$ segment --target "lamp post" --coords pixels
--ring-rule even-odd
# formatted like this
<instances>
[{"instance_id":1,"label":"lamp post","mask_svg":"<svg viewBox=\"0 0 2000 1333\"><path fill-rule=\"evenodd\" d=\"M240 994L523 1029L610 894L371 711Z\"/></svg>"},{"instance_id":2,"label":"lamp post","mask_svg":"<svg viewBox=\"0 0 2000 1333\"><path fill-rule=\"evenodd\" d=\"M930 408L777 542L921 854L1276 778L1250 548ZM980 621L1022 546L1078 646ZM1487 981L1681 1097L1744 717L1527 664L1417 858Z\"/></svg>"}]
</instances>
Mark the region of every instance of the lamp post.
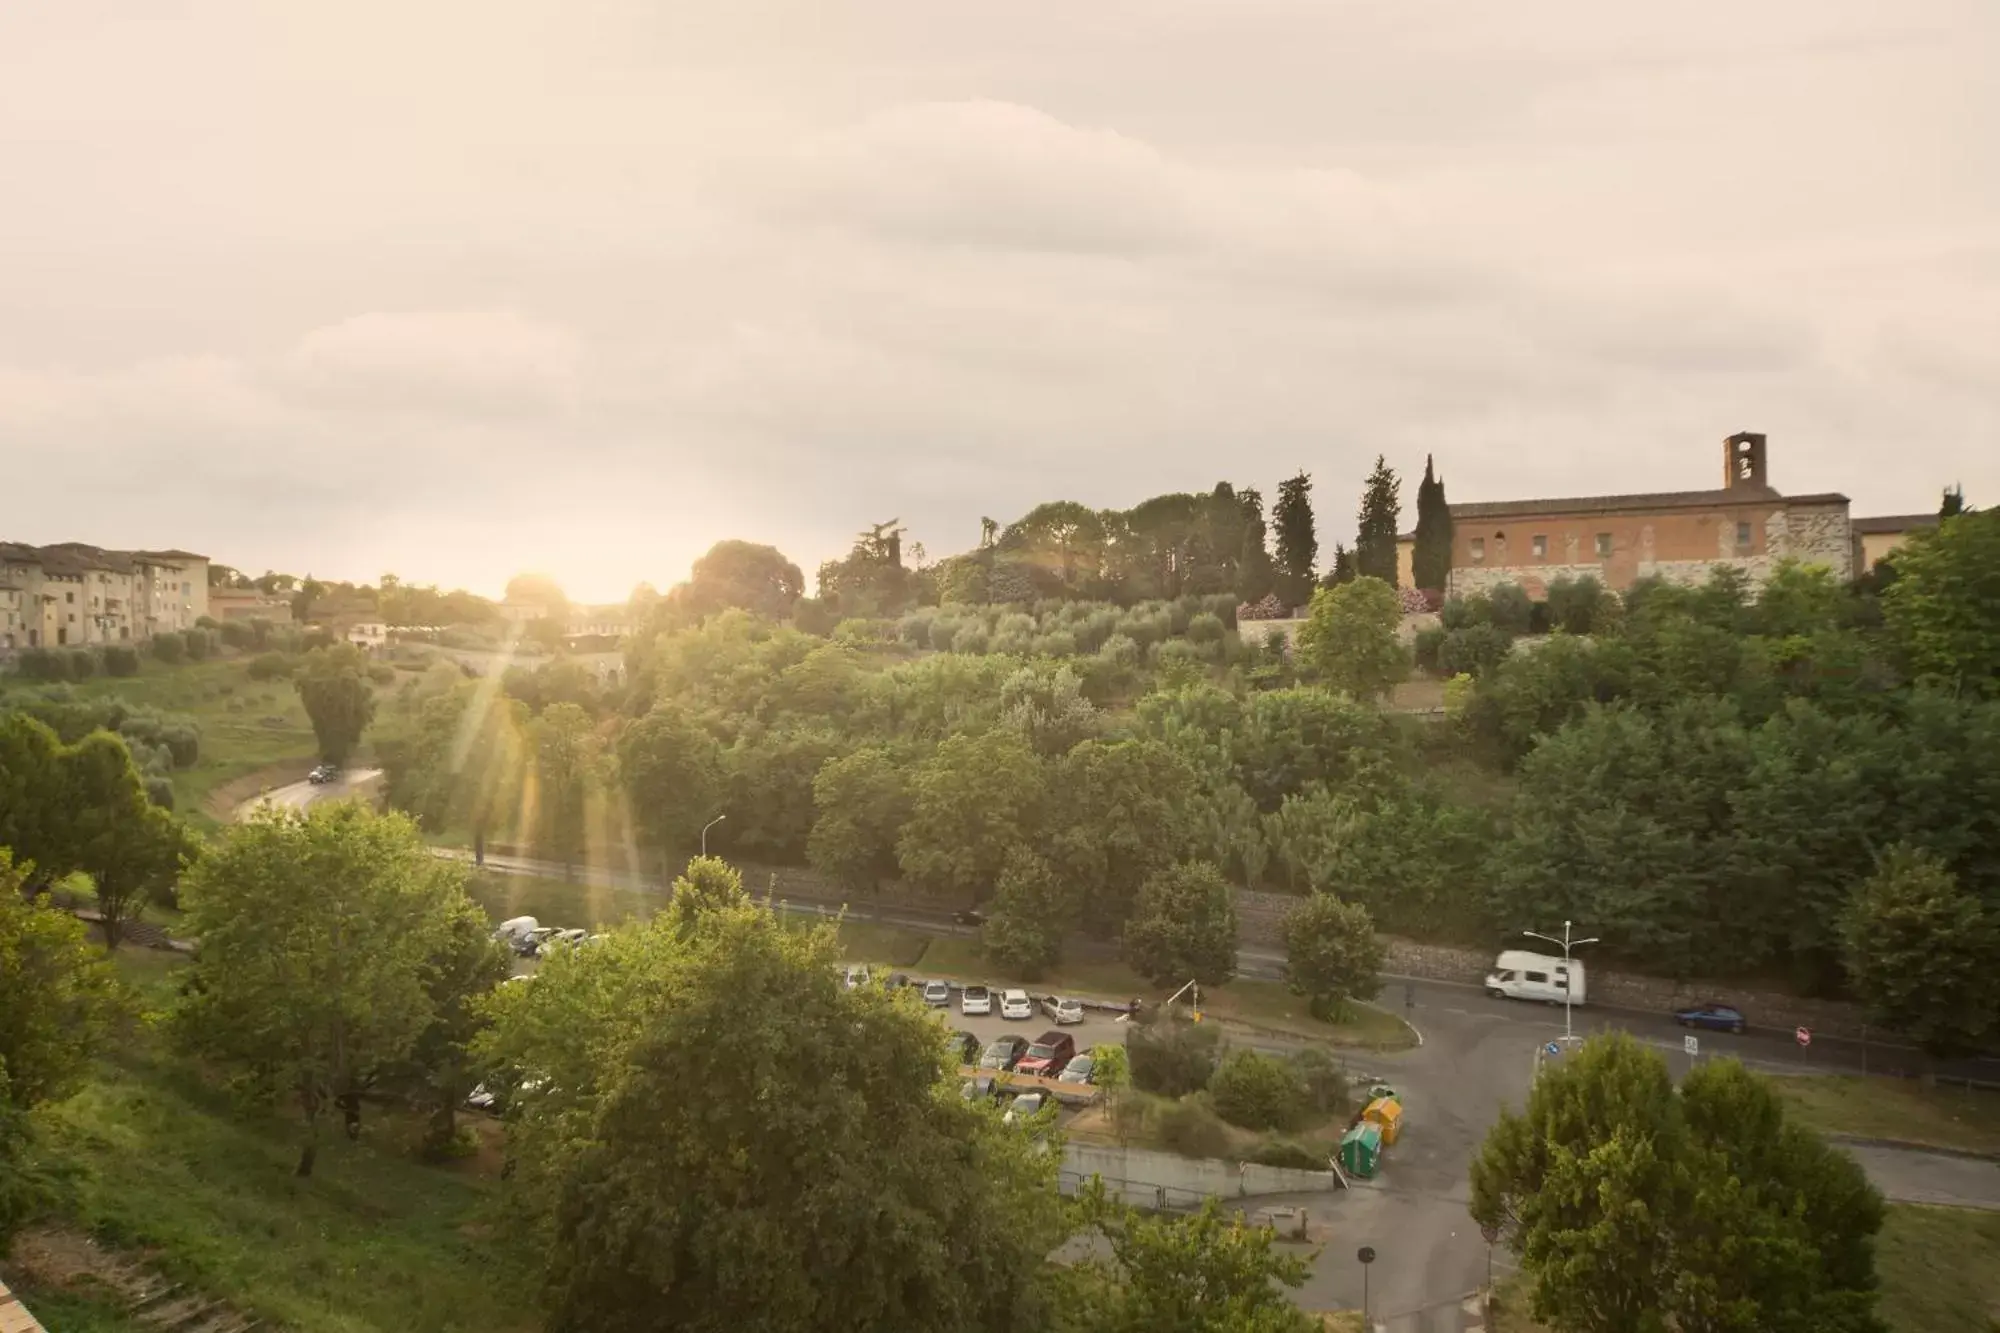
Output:
<instances>
[{"instance_id":1,"label":"lamp post","mask_svg":"<svg viewBox=\"0 0 2000 1333\"><path fill-rule=\"evenodd\" d=\"M701 831L701 855L706 858L706 840L709 830L716 824L726 819L726 813L717 816L706 824Z\"/></svg>"},{"instance_id":2,"label":"lamp post","mask_svg":"<svg viewBox=\"0 0 2000 1333\"><path fill-rule=\"evenodd\" d=\"M1565 1042L1572 1040L1571 1007L1573 993L1569 967L1572 948L1599 942L1596 937L1571 939L1571 922L1565 919L1563 937L1559 940L1552 936L1533 931L1523 931L1524 935L1558 945L1562 948L1564 961L1564 980Z\"/></svg>"}]
</instances>

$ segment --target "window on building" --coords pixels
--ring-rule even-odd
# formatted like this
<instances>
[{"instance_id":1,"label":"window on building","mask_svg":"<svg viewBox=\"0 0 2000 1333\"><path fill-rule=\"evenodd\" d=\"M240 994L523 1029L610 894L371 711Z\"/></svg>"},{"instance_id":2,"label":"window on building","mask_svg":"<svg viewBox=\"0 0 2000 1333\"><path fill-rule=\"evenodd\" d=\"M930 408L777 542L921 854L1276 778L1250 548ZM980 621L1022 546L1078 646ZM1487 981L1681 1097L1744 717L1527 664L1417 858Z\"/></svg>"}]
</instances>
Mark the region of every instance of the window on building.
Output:
<instances>
[{"instance_id":1,"label":"window on building","mask_svg":"<svg viewBox=\"0 0 2000 1333\"><path fill-rule=\"evenodd\" d=\"M73 604L75 600L75 593L72 591L68 591L65 595L66 603Z\"/></svg>"},{"instance_id":2,"label":"window on building","mask_svg":"<svg viewBox=\"0 0 2000 1333\"><path fill-rule=\"evenodd\" d=\"M1475 562L1483 562L1485 555L1484 538L1470 538L1469 547L1471 559Z\"/></svg>"},{"instance_id":3,"label":"window on building","mask_svg":"<svg viewBox=\"0 0 2000 1333\"><path fill-rule=\"evenodd\" d=\"M63 645L67 643L67 629L59 627L57 645Z\"/></svg>"},{"instance_id":4,"label":"window on building","mask_svg":"<svg viewBox=\"0 0 2000 1333\"><path fill-rule=\"evenodd\" d=\"M1607 532L1599 532L1595 538L1595 547L1597 556L1601 558L1609 557L1612 553L1613 543L1612 534Z\"/></svg>"},{"instance_id":5,"label":"window on building","mask_svg":"<svg viewBox=\"0 0 2000 1333\"><path fill-rule=\"evenodd\" d=\"M1531 539L1532 555L1539 560L1547 557L1547 539L1545 534L1535 534Z\"/></svg>"},{"instance_id":6,"label":"window on building","mask_svg":"<svg viewBox=\"0 0 2000 1333\"><path fill-rule=\"evenodd\" d=\"M1748 549L1752 544L1752 524L1748 521L1739 521L1736 526L1736 546L1741 549Z\"/></svg>"}]
</instances>

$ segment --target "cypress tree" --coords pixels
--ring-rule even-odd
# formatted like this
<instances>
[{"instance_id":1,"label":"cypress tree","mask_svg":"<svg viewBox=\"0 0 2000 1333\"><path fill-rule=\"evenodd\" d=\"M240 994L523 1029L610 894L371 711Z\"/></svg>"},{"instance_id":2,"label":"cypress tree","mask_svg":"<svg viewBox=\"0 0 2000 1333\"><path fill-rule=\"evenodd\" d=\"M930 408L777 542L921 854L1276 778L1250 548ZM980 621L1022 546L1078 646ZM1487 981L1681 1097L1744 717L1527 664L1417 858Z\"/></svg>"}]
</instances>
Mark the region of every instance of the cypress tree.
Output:
<instances>
[{"instance_id":1,"label":"cypress tree","mask_svg":"<svg viewBox=\"0 0 2000 1333\"><path fill-rule=\"evenodd\" d=\"M1417 588L1443 592L1450 572L1453 528L1442 478L1434 478L1431 458L1427 454L1425 474L1418 491L1413 566L1413 578Z\"/></svg>"},{"instance_id":2,"label":"cypress tree","mask_svg":"<svg viewBox=\"0 0 2000 1333\"><path fill-rule=\"evenodd\" d=\"M1302 471L1294 477L1280 484L1278 500L1273 512L1276 529L1276 590L1287 607L1301 607L1309 598L1314 585L1314 572L1318 546L1310 497L1312 483L1309 475Z\"/></svg>"},{"instance_id":3,"label":"cypress tree","mask_svg":"<svg viewBox=\"0 0 2000 1333\"><path fill-rule=\"evenodd\" d=\"M1259 601L1274 590L1275 571L1267 545L1268 536L1261 493L1247 487L1235 497L1242 510L1242 537L1236 565L1236 592L1240 602L1251 603Z\"/></svg>"},{"instance_id":4,"label":"cypress tree","mask_svg":"<svg viewBox=\"0 0 2000 1333\"><path fill-rule=\"evenodd\" d=\"M1382 455L1378 455L1377 463L1368 478L1358 516L1358 531L1354 554L1355 571L1358 575L1378 578L1395 588L1397 584L1397 531L1400 514L1400 482Z\"/></svg>"}]
</instances>

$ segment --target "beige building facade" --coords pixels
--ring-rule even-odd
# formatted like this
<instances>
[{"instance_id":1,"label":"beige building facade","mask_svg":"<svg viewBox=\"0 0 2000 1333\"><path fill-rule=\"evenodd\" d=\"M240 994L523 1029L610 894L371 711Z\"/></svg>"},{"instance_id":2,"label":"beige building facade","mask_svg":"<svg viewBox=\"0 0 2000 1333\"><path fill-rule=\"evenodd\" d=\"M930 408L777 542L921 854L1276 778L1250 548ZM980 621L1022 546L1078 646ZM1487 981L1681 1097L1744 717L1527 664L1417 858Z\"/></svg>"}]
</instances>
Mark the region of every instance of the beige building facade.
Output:
<instances>
[{"instance_id":1,"label":"beige building facade","mask_svg":"<svg viewBox=\"0 0 2000 1333\"><path fill-rule=\"evenodd\" d=\"M143 641L159 633L189 629L209 614L207 557L184 551L115 551L76 542L37 547L0 541L0 653L30 648L80 647Z\"/></svg>"},{"instance_id":2,"label":"beige building facade","mask_svg":"<svg viewBox=\"0 0 2000 1333\"><path fill-rule=\"evenodd\" d=\"M1843 583L1856 575L1860 546L1850 519L1848 497L1834 492L1787 496L1770 486L1767 437L1745 431L1723 441L1723 485L1715 490L1450 504L1453 534L1448 594L1463 596L1513 582L1538 599L1556 579L1592 577L1608 588L1621 591L1642 578L1657 577L1678 584L1701 584L1718 565L1737 569L1759 583L1783 560L1825 566ZM1414 538L1399 540L1399 575L1408 571Z\"/></svg>"}]
</instances>

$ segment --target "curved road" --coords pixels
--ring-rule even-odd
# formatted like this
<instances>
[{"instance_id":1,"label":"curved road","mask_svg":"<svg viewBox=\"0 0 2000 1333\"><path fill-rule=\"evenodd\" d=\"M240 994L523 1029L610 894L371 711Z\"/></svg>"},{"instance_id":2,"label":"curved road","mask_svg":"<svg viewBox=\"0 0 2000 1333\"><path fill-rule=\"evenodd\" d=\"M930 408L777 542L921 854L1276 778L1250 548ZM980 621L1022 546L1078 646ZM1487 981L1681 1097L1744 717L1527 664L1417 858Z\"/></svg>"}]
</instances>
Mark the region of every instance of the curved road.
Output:
<instances>
[{"instance_id":1,"label":"curved road","mask_svg":"<svg viewBox=\"0 0 2000 1333\"><path fill-rule=\"evenodd\" d=\"M1249 1201L1251 1208L1289 1201L1306 1205L1325 1240L1299 1301L1307 1309L1359 1308L1363 1291L1355 1248L1372 1244L1379 1255L1369 1274L1369 1307L1386 1333L1455 1333L1480 1326L1463 1301L1487 1279L1489 1252L1467 1214L1467 1165L1502 1106L1525 1102L1537 1049L1564 1032L1561 1009L1490 998L1478 986L1387 976L1379 1003L1403 1013L1422 1036L1418 1049L1386 1055L1352 1054L1348 1068L1396 1083L1410 1112L1405 1134L1376 1178L1342 1194ZM1855 1145L1851 1151L1892 1200L2000 1209L2000 1163L1888 1147ZM1916 1053L1900 1048L1817 1040L1809 1050L1800 1049L1789 1034L1754 1030L1741 1036L1700 1033L1702 1057L1731 1056L1771 1073L1915 1072ZM1570 1016L1579 1035L1620 1029L1663 1051L1677 1075L1688 1067L1680 1029L1664 1015L1589 1005ZM293 783L242 804L238 819L265 803L300 810L317 800L357 795L381 774L364 768L330 784ZM849 907L846 915L935 934L970 935L941 914ZM483 868L494 872L562 878L560 864L488 854ZM577 880L616 887L659 892L658 883L626 872L577 868ZM1238 953L1242 976L1281 978L1283 954L1246 948ZM990 1037L1002 1029L1039 1032L1042 1024L963 1019L953 1005L952 1024ZM1079 1045L1116 1036L1110 1020L1092 1020L1078 1031ZM2000 1061L1968 1062L1962 1072L2000 1081ZM842 908L800 901L791 909L835 916ZM470 862L470 852L439 848L435 855ZM1282 1049L1282 1040L1255 1036L1250 1043ZM1491 1256L1496 1273L1510 1267L1503 1253Z\"/></svg>"}]
</instances>

